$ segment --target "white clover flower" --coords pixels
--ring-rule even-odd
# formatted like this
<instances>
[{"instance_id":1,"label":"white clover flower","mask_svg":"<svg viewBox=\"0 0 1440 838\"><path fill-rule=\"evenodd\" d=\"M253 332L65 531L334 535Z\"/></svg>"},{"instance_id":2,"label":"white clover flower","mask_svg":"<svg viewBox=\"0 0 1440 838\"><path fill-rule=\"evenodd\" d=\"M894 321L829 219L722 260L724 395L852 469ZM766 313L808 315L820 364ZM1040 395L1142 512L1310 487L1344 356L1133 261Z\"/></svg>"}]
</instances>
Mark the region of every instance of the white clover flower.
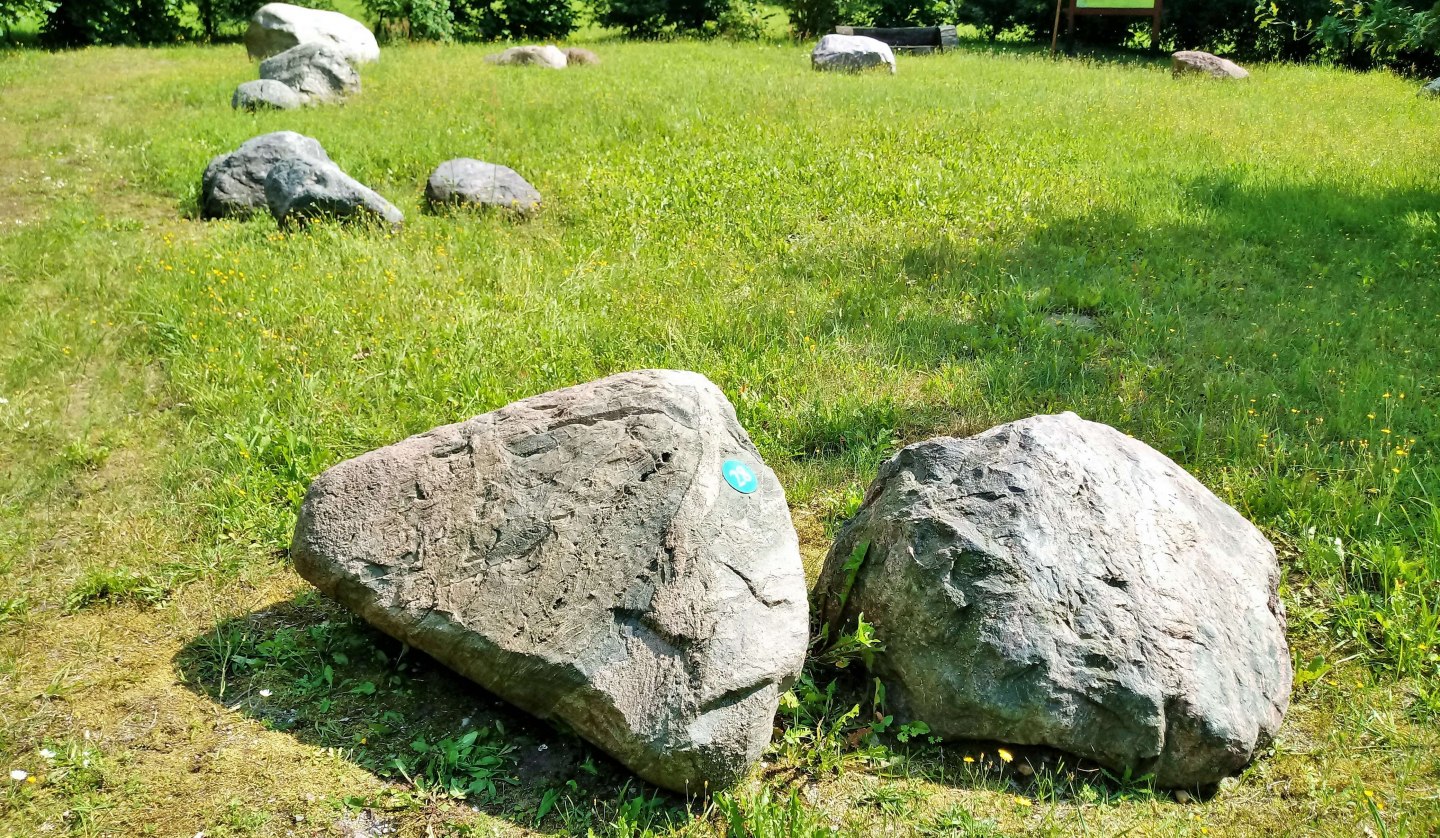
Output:
<instances>
[{"instance_id":1,"label":"white clover flower","mask_svg":"<svg viewBox=\"0 0 1440 838\"><path fill-rule=\"evenodd\" d=\"M261 689L258 694L263 698L267 698L272 695L272 691L268 689Z\"/></svg>"},{"instance_id":2,"label":"white clover flower","mask_svg":"<svg viewBox=\"0 0 1440 838\"><path fill-rule=\"evenodd\" d=\"M52 760L57 756L56 752L47 748L41 748L38 752L41 757L47 760Z\"/></svg>"},{"instance_id":3,"label":"white clover flower","mask_svg":"<svg viewBox=\"0 0 1440 838\"><path fill-rule=\"evenodd\" d=\"M14 769L9 772L10 779L16 782L24 782L29 776L28 772L18 769Z\"/></svg>"}]
</instances>

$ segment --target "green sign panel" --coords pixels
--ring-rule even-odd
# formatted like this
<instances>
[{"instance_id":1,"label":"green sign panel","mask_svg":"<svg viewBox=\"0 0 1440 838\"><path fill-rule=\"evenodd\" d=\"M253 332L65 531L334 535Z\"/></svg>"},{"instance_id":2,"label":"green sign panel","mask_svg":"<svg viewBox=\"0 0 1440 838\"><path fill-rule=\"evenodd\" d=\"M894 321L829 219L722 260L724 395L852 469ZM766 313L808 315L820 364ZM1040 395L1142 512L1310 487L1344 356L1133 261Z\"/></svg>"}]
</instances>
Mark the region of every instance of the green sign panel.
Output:
<instances>
[{"instance_id":1,"label":"green sign panel","mask_svg":"<svg viewBox=\"0 0 1440 838\"><path fill-rule=\"evenodd\" d=\"M1076 7L1082 9L1124 9L1153 10L1156 6L1156 0L1077 0Z\"/></svg>"}]
</instances>

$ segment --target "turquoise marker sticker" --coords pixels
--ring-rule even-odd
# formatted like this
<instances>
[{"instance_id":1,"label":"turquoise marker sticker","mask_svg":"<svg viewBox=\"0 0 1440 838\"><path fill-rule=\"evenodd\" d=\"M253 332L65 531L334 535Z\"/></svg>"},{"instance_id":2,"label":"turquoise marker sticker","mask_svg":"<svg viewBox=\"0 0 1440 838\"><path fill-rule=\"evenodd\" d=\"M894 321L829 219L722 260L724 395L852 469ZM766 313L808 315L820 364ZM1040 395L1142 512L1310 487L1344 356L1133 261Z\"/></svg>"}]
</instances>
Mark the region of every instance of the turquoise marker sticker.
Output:
<instances>
[{"instance_id":1,"label":"turquoise marker sticker","mask_svg":"<svg viewBox=\"0 0 1440 838\"><path fill-rule=\"evenodd\" d=\"M722 465L722 474L726 482L736 491L748 495L758 490L758 479L752 469L744 463L736 459L728 459Z\"/></svg>"}]
</instances>

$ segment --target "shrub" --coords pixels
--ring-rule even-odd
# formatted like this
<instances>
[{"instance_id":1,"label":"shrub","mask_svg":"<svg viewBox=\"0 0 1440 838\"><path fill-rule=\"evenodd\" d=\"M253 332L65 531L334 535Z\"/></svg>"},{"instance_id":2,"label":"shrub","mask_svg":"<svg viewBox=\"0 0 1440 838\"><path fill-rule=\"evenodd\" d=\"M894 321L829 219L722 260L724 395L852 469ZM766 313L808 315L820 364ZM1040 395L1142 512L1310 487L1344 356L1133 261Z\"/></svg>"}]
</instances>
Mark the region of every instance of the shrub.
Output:
<instances>
[{"instance_id":1,"label":"shrub","mask_svg":"<svg viewBox=\"0 0 1440 838\"><path fill-rule=\"evenodd\" d=\"M215 40L227 29L237 29L246 23L257 7L255 0L195 0L196 12L203 36L210 40Z\"/></svg>"},{"instance_id":2,"label":"shrub","mask_svg":"<svg viewBox=\"0 0 1440 838\"><path fill-rule=\"evenodd\" d=\"M374 20L377 36L396 36L418 40L449 41L455 37L455 20L449 0L361 0L366 12Z\"/></svg>"},{"instance_id":3,"label":"shrub","mask_svg":"<svg viewBox=\"0 0 1440 838\"><path fill-rule=\"evenodd\" d=\"M182 38L184 30L180 22L181 3L177 0L60 0L51 10L42 29L43 40L53 46L79 46L104 44L135 45L175 42Z\"/></svg>"},{"instance_id":4,"label":"shrub","mask_svg":"<svg viewBox=\"0 0 1440 838\"><path fill-rule=\"evenodd\" d=\"M44 0L0 0L0 38L6 38L21 21L31 18L43 18L51 8L50 4Z\"/></svg>"},{"instance_id":5,"label":"shrub","mask_svg":"<svg viewBox=\"0 0 1440 838\"><path fill-rule=\"evenodd\" d=\"M591 0L594 19L601 25L620 28L629 37L652 38L667 34L694 34L711 35L719 33L721 20L732 12L732 0Z\"/></svg>"},{"instance_id":6,"label":"shrub","mask_svg":"<svg viewBox=\"0 0 1440 838\"><path fill-rule=\"evenodd\" d=\"M540 40L563 39L577 28L578 16L570 0L453 0L452 8L458 36L470 40L510 40L531 39Z\"/></svg>"}]
</instances>

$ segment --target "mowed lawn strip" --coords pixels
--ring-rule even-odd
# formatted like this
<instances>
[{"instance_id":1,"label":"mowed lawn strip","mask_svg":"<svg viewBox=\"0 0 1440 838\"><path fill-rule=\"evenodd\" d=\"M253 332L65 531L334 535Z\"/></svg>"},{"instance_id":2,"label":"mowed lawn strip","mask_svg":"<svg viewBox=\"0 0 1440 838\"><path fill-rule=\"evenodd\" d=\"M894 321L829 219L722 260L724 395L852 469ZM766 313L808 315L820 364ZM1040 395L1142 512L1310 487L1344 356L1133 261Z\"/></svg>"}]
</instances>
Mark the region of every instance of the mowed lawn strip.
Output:
<instances>
[{"instance_id":1,"label":"mowed lawn strip","mask_svg":"<svg viewBox=\"0 0 1440 838\"><path fill-rule=\"evenodd\" d=\"M901 59L898 76L821 76L793 46L597 43L603 65L559 72L485 65L485 47L390 47L346 106L254 115L232 112L229 92L255 74L241 46L0 54L0 766L32 775L0 790L0 833L279 835L386 822L405 834L656 834L898 832L1040 834L1424 834L1440 827L1437 741L1440 550L1434 372L1440 359L1440 196L1431 160L1437 107L1396 76L1261 65L1244 84L1172 79L1161 61L1052 61L1038 55L968 51ZM1030 750L911 742L881 751L864 745L867 718L837 720L855 701L823 695L837 671L820 664L780 721L789 730L751 784L704 804L657 796L593 749L501 705L310 594L284 560L296 506L312 476L342 458L557 387L640 366L695 369L717 382L786 486L811 574L881 460L902 443L1064 409L1117 426L1174 458L1265 530L1281 549L1298 674L1293 709L1274 753L1205 803L1181 804L1131 778L1106 778ZM270 220L198 222L199 175L210 158L257 134L284 128L317 137L340 166L406 211L402 233L326 226L282 234ZM434 165L463 155L516 168L547 200L535 221L423 211L420 191Z\"/></svg>"}]
</instances>

